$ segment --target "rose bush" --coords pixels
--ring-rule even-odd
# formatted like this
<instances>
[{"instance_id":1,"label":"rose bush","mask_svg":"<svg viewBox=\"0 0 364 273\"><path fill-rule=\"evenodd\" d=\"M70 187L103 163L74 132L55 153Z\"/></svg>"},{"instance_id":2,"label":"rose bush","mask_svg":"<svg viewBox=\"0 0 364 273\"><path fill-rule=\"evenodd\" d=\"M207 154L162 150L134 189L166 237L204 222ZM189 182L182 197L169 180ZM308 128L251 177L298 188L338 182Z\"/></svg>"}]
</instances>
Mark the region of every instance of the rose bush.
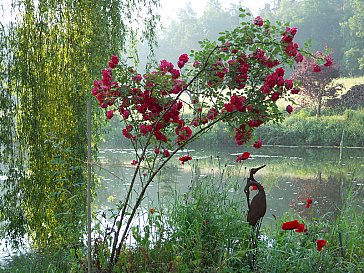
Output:
<instances>
[{"instance_id":1,"label":"rose bush","mask_svg":"<svg viewBox=\"0 0 364 273\"><path fill-rule=\"evenodd\" d=\"M238 146L249 143L259 149L262 145L262 140L252 140L254 129L270 121L279 122L284 115L277 106L277 99L284 99L293 102L292 95L299 93L299 86L286 75L285 68L292 67L303 60L303 56L315 56L306 49L302 51L294 41L297 29L281 25L275 26L259 17L252 19L242 10L241 16L244 21L235 30L223 32L217 42L201 41L201 51L191 51L190 55L182 54L177 62L177 67L171 62L164 60L153 70L140 74L133 68L120 61L116 56L112 56L107 68L102 70L102 80L95 80L92 92L101 107L106 109L106 115L108 119L114 118L118 112L124 125L123 135L130 140L135 150L135 158L132 164L136 166L130 186L123 202L115 216L112 238L111 254L108 260L110 268L116 263L134 217L147 188L160 170L178 151L184 149L188 144L207 131L218 122L225 122L234 133L235 140ZM130 196L134 188L137 177L141 180L142 188L138 193L138 198L132 203ZM244 152L235 159L239 162L248 159L251 154ZM189 154L179 158L182 164L193 159ZM291 113L293 108L287 106L287 112ZM320 56L322 64L326 56Z\"/></svg>"}]
</instances>

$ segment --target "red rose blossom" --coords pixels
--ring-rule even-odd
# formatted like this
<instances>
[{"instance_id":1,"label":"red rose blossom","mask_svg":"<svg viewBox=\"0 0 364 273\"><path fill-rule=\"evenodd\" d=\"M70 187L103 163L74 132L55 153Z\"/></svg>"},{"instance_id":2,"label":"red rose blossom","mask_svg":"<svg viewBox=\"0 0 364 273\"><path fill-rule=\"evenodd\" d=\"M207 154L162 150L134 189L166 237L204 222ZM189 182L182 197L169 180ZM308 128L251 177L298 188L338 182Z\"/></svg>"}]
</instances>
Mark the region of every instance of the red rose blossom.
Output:
<instances>
[{"instance_id":1,"label":"red rose blossom","mask_svg":"<svg viewBox=\"0 0 364 273\"><path fill-rule=\"evenodd\" d=\"M170 152L168 150L164 150L163 153L165 157L169 157L170 156Z\"/></svg>"},{"instance_id":2,"label":"red rose blossom","mask_svg":"<svg viewBox=\"0 0 364 273\"><path fill-rule=\"evenodd\" d=\"M254 20L254 24L260 27L263 26L263 19L259 16L257 16Z\"/></svg>"},{"instance_id":3,"label":"red rose blossom","mask_svg":"<svg viewBox=\"0 0 364 273\"><path fill-rule=\"evenodd\" d=\"M112 110L108 110L110 111L107 111L106 115L109 120L113 117L114 113L114 111Z\"/></svg>"},{"instance_id":4,"label":"red rose blossom","mask_svg":"<svg viewBox=\"0 0 364 273\"><path fill-rule=\"evenodd\" d=\"M270 97L270 100L274 102L278 100L279 98L279 94L280 96L279 92L273 92Z\"/></svg>"},{"instance_id":5,"label":"red rose blossom","mask_svg":"<svg viewBox=\"0 0 364 273\"><path fill-rule=\"evenodd\" d=\"M262 146L262 141L260 138L258 141L253 144L253 147L257 149L261 148Z\"/></svg>"},{"instance_id":6,"label":"red rose blossom","mask_svg":"<svg viewBox=\"0 0 364 273\"><path fill-rule=\"evenodd\" d=\"M321 67L317 64L312 64L312 71L315 72L320 72L321 71Z\"/></svg>"},{"instance_id":7,"label":"red rose blossom","mask_svg":"<svg viewBox=\"0 0 364 273\"><path fill-rule=\"evenodd\" d=\"M328 67L331 66L332 66L333 62L332 57L330 56L328 56L323 59L327 62L323 65Z\"/></svg>"}]
</instances>

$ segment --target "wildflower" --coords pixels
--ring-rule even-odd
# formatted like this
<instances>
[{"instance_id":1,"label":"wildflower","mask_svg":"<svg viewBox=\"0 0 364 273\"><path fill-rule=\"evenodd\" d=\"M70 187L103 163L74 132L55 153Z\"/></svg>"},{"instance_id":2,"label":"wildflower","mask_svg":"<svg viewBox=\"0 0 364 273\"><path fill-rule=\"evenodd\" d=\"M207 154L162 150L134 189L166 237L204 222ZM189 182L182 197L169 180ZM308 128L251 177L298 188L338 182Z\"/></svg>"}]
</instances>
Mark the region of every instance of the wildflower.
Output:
<instances>
[{"instance_id":1,"label":"wildflower","mask_svg":"<svg viewBox=\"0 0 364 273\"><path fill-rule=\"evenodd\" d=\"M156 209L152 207L152 208L149 209L150 214L151 214L155 213Z\"/></svg>"},{"instance_id":2,"label":"wildflower","mask_svg":"<svg viewBox=\"0 0 364 273\"><path fill-rule=\"evenodd\" d=\"M304 224L299 224L299 226L295 229L295 233L296 232L300 233L307 232L307 229Z\"/></svg>"},{"instance_id":3,"label":"wildflower","mask_svg":"<svg viewBox=\"0 0 364 273\"><path fill-rule=\"evenodd\" d=\"M319 251L323 250L322 249L326 244L326 240L322 239L318 239L317 241L316 239L317 249Z\"/></svg>"},{"instance_id":4,"label":"wildflower","mask_svg":"<svg viewBox=\"0 0 364 273\"><path fill-rule=\"evenodd\" d=\"M119 60L117 56L113 55L111 57L111 62L113 62L116 66L118 64Z\"/></svg>"},{"instance_id":5,"label":"wildflower","mask_svg":"<svg viewBox=\"0 0 364 273\"><path fill-rule=\"evenodd\" d=\"M245 152L241 155L237 156L236 162L242 162L240 161L245 160L249 158L250 157L250 153L249 152Z\"/></svg>"},{"instance_id":6,"label":"wildflower","mask_svg":"<svg viewBox=\"0 0 364 273\"><path fill-rule=\"evenodd\" d=\"M157 148L156 149L155 147L154 152L157 156L160 152L161 151Z\"/></svg>"},{"instance_id":7,"label":"wildflower","mask_svg":"<svg viewBox=\"0 0 364 273\"><path fill-rule=\"evenodd\" d=\"M307 201L306 208L310 208L310 207L312 203L312 199L309 197L308 196Z\"/></svg>"},{"instance_id":8,"label":"wildflower","mask_svg":"<svg viewBox=\"0 0 364 273\"><path fill-rule=\"evenodd\" d=\"M131 165L133 165L133 166L138 164L138 161L136 160L132 160Z\"/></svg>"},{"instance_id":9,"label":"wildflower","mask_svg":"<svg viewBox=\"0 0 364 273\"><path fill-rule=\"evenodd\" d=\"M165 157L169 157L170 156L170 152L168 150L164 150L163 153Z\"/></svg>"},{"instance_id":10,"label":"wildflower","mask_svg":"<svg viewBox=\"0 0 364 273\"><path fill-rule=\"evenodd\" d=\"M285 230L289 230L298 229L300 224L297 220L293 220L295 221L284 222L282 225L282 229Z\"/></svg>"},{"instance_id":11,"label":"wildflower","mask_svg":"<svg viewBox=\"0 0 364 273\"><path fill-rule=\"evenodd\" d=\"M183 166L185 162L193 159L191 158L193 157L186 155L179 158L179 159L181 162Z\"/></svg>"},{"instance_id":12,"label":"wildflower","mask_svg":"<svg viewBox=\"0 0 364 273\"><path fill-rule=\"evenodd\" d=\"M284 84L287 90L289 90L293 88L293 81L290 79L286 80L285 79L285 84Z\"/></svg>"}]
</instances>

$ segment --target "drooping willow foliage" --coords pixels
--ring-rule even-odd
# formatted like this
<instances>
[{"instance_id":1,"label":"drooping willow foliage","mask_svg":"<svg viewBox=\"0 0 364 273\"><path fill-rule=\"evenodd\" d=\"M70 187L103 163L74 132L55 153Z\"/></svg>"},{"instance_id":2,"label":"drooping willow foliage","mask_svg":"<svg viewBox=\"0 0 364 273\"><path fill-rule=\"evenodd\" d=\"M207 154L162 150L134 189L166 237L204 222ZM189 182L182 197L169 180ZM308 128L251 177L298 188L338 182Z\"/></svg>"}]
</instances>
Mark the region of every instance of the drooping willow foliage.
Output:
<instances>
[{"instance_id":1,"label":"drooping willow foliage","mask_svg":"<svg viewBox=\"0 0 364 273\"><path fill-rule=\"evenodd\" d=\"M154 28L158 18L153 12L153 7L158 6L158 1L108 0L24 0L13 2L14 13L19 17L16 21L0 28L0 177L0 209L1 235L14 244L20 242L26 233L36 248L75 246L80 243L86 228L86 195L87 125L86 104L90 87L111 54L118 54L122 51L127 52L126 48L135 38L146 37L150 43L154 43ZM132 29L134 19L142 8L146 10L143 29L138 30ZM94 149L99 139L100 122L93 120ZM95 118L98 110L94 107Z\"/></svg>"}]
</instances>

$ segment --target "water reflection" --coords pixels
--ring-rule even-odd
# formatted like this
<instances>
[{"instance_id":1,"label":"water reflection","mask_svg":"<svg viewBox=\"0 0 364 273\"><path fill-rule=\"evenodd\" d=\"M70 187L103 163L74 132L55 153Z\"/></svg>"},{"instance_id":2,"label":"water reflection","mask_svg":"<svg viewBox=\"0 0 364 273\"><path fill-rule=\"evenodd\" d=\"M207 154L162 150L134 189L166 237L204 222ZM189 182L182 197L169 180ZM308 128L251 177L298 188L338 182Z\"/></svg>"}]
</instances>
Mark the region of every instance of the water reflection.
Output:
<instances>
[{"instance_id":1,"label":"water reflection","mask_svg":"<svg viewBox=\"0 0 364 273\"><path fill-rule=\"evenodd\" d=\"M151 185L148 191L148 196L142 204L146 208L161 198L172 196L174 191L181 193L186 192L193 183L198 183L199 179L206 176L214 176L218 181L221 177L221 183L235 182L242 187L233 190L241 191L243 203L244 201L243 189L248 169L266 164L267 166L256 175L257 180L262 182L266 191L268 201L267 222L275 216L280 217L285 212L290 209L309 217L330 216L340 207L342 197L351 185L356 189L363 189L364 165L363 149L344 149L342 161L339 160L339 149L335 148L311 147L295 147L275 146L265 147L261 149L247 150L252 153L252 158L241 164L235 162L236 155L242 152L240 147L225 145L227 146L200 146L188 151L178 153L156 178ZM115 149L109 148L101 150L99 158L103 169L99 168L97 172L101 177L101 186L98 192L97 203L100 208L111 208L115 199L122 199L134 170L130 163L135 158L132 149ZM178 157L188 152L194 159L183 165L179 162ZM307 196L315 201L310 210L305 210ZM358 205L363 205L363 193L361 192L358 199Z\"/></svg>"}]
</instances>

